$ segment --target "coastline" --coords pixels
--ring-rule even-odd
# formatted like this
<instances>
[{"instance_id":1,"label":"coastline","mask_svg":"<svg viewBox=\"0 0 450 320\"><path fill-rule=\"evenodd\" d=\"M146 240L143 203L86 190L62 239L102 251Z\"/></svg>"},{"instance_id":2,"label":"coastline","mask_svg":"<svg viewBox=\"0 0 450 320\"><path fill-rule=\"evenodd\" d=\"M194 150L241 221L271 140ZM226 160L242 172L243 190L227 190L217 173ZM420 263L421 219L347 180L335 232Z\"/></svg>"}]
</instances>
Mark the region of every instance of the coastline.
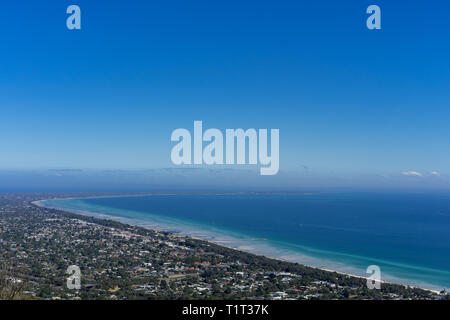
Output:
<instances>
[{"instance_id":1,"label":"coastline","mask_svg":"<svg viewBox=\"0 0 450 320\"><path fill-rule=\"evenodd\" d=\"M147 193L145 194L126 194L95 196L83 196L60 198L55 198L32 201L32 204L40 207L64 211L85 216L95 217L99 219L110 220L151 230L161 231L186 237L197 240L207 241L216 245L243 252L259 255L268 258L291 263L298 263L307 267L328 272L334 272L339 274L362 279L368 279L368 277L358 274L319 266L315 263L305 263L305 260L318 260L316 258L297 253L295 257L301 259L290 259L293 255L277 255L269 254L277 248L267 245L271 250L267 250L267 248L257 249L253 246L245 245L241 244L255 240L266 240L262 239L242 238L238 239L228 235L221 239L216 236L205 236L202 231L193 229L189 232L182 232L158 223L151 223L144 221L114 215L91 211L69 210L67 208L47 207L42 203L51 200L80 200L89 198L133 197L159 195L177 195L177 193ZM400 279L396 282L394 277L390 276L395 280L381 280L380 283L393 284L413 288L417 288L438 294L440 290L424 286L405 283L400 282L409 279ZM430 284L430 286L438 287L439 286ZM233 193L236 194L244 194L242 193ZM327 261L325 259L322 263Z\"/></svg>"}]
</instances>

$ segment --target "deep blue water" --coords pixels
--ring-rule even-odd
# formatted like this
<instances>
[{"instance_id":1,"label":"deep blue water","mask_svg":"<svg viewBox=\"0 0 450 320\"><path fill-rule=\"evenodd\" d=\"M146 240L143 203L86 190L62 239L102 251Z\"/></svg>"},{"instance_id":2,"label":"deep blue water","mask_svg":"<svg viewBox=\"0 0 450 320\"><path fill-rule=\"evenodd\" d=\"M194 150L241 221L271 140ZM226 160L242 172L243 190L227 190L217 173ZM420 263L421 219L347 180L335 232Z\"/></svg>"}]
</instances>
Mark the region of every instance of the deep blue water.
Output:
<instances>
[{"instance_id":1,"label":"deep blue water","mask_svg":"<svg viewBox=\"0 0 450 320\"><path fill-rule=\"evenodd\" d=\"M363 274L366 267L372 264L378 264L383 272L393 277L413 281L405 282L412 284L431 284L435 288L450 287L450 195L421 194L337 193L333 194L281 195L277 194L205 195L157 195L133 197L94 198L69 200L54 200L47 202L48 206L100 211L114 215L113 209L121 209L120 214L129 218L146 219L146 215L152 214L164 218L173 218L198 224L204 227L212 227L231 231L255 238L264 238L274 247L300 251L318 258L327 259L347 265Z\"/></svg>"}]
</instances>

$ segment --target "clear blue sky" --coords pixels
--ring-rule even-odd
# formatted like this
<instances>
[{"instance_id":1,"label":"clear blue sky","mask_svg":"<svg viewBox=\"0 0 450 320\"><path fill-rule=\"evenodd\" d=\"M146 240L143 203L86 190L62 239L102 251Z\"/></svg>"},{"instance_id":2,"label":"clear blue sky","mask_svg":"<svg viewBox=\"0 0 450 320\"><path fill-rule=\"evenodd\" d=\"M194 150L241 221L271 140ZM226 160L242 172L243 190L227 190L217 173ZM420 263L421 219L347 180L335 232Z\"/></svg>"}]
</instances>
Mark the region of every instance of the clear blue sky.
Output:
<instances>
[{"instance_id":1,"label":"clear blue sky","mask_svg":"<svg viewBox=\"0 0 450 320\"><path fill-rule=\"evenodd\" d=\"M0 169L65 168L120 169L164 168L170 166L171 131L181 127L192 129L194 120L203 120L204 127L227 128L280 128L280 171L308 167L323 173L392 174L408 171L450 173L450 3L446 1L284 1L213 1L209 0L157 1L60 1L17 1L2 2L0 16ZM71 4L80 5L82 12L82 31L69 31L66 27L66 7ZM366 7L371 4L380 5L382 12L382 30L369 31L366 27Z\"/></svg>"}]
</instances>

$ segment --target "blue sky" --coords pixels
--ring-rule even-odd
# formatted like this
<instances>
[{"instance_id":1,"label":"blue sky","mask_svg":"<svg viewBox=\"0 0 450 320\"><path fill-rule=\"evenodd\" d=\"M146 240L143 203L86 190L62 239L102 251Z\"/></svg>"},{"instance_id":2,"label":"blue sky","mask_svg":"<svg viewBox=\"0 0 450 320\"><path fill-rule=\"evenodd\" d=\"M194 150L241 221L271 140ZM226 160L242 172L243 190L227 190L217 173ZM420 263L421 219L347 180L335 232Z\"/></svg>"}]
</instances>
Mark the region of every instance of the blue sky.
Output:
<instances>
[{"instance_id":1,"label":"blue sky","mask_svg":"<svg viewBox=\"0 0 450 320\"><path fill-rule=\"evenodd\" d=\"M450 9L448 1L297 1L91 1L17 1L2 3L0 11L0 169L82 168L87 169L149 169L170 167L171 132L178 127L192 129L194 120L202 120L205 128L280 128L280 170L302 170L306 167L320 174L400 174L407 171L450 173L449 123L450 115ZM82 11L82 31L68 31L65 24L66 9L69 4L78 4ZM382 30L369 31L365 26L366 8L371 4L380 5L382 13Z\"/></svg>"}]
</instances>

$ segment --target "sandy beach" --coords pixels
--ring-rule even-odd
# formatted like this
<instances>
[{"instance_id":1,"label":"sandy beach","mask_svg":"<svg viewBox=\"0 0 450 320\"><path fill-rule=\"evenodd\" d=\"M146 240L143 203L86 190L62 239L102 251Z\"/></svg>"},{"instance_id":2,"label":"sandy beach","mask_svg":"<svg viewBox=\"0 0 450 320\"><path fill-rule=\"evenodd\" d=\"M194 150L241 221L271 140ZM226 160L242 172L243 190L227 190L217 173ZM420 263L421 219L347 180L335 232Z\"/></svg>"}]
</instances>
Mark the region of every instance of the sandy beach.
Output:
<instances>
[{"instance_id":1,"label":"sandy beach","mask_svg":"<svg viewBox=\"0 0 450 320\"><path fill-rule=\"evenodd\" d=\"M366 275L357 272L354 268L328 260L320 259L293 251L279 248L267 243L266 239L244 238L238 234L234 235L219 229L215 230L207 230L198 225L188 225L182 221L152 221L152 222L122 217L102 212L75 210L46 206L46 202L50 199L44 199L31 202L35 205L43 207L50 208L102 219L112 220L153 230L169 232L196 239L205 240L226 247L245 252L256 254L283 261L296 263L330 272L335 272L349 276L367 279ZM419 288L437 293L441 290L437 287L426 283L422 284L415 284L408 281L410 279L400 279L383 273L381 283L392 283L406 285ZM136 195L93 196L86 197L62 198L57 200L92 198L106 197L104 198L119 197L142 196L142 194Z\"/></svg>"}]
</instances>

